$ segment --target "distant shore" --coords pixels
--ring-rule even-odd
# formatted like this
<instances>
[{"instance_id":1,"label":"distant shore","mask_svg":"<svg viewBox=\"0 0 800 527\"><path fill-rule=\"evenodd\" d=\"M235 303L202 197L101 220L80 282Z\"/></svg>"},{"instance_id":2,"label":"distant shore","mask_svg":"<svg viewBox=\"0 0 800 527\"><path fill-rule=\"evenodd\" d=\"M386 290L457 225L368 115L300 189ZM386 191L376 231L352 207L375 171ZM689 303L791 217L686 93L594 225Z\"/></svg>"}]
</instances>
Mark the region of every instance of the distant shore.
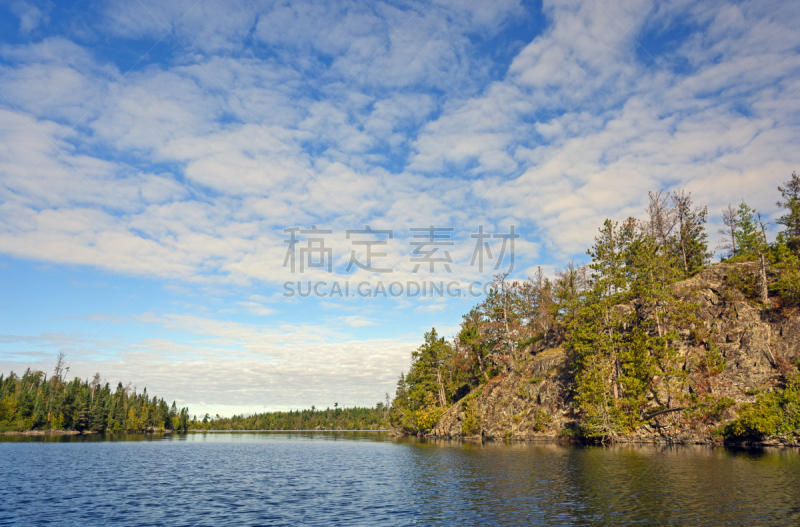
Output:
<instances>
[{"instance_id":1,"label":"distant shore","mask_svg":"<svg viewBox=\"0 0 800 527\"><path fill-rule=\"evenodd\" d=\"M148 429L146 430L134 430L112 431L100 432L96 431L54 430L40 430L10 431L0 432L0 435L25 436L71 435L81 435L100 434L104 433L111 434L123 433L130 434L156 433L169 434L175 432L175 430L156 429ZM238 432L393 432L389 429L236 429L232 430L220 429L190 429L186 432L199 433L211 432L215 433Z\"/></svg>"},{"instance_id":2,"label":"distant shore","mask_svg":"<svg viewBox=\"0 0 800 527\"><path fill-rule=\"evenodd\" d=\"M14 431L8 431L0 432L0 435L33 436L50 435L85 435L105 433L126 433L131 434L154 433L164 433L166 434L174 432L174 430L156 429L150 428L152 429L140 430L129 430L100 432L88 430L83 431L69 430L36 430Z\"/></svg>"},{"instance_id":3,"label":"distant shore","mask_svg":"<svg viewBox=\"0 0 800 527\"><path fill-rule=\"evenodd\" d=\"M187 433L202 433L209 432L220 433L243 432L392 432L392 429L331 429L320 428L316 429L189 429Z\"/></svg>"}]
</instances>

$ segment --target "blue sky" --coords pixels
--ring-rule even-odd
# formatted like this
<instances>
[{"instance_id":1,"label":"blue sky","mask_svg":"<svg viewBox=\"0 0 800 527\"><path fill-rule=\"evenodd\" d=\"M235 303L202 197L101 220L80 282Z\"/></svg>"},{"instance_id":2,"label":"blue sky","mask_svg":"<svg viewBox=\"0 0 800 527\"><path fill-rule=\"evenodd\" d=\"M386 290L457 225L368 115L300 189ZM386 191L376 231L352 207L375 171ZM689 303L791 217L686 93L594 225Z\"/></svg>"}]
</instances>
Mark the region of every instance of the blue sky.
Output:
<instances>
[{"instance_id":1,"label":"blue sky","mask_svg":"<svg viewBox=\"0 0 800 527\"><path fill-rule=\"evenodd\" d=\"M389 392L430 326L450 337L475 298L386 297L306 298L284 296L284 282L452 281L461 284L490 280L494 268L470 266L478 226L495 235L516 229L514 278L525 278L540 265L550 274L572 258L580 262L604 218L642 217L648 190L684 188L710 210L712 246L723 206L744 200L774 222L778 186L796 168L800 119L800 6L795 2L547 2L430 0L425 2L89 2L67 3L11 0L0 5L0 371L52 368L57 351L67 352L72 373L85 378L98 371L111 382L130 382L200 413L230 413L315 406L372 405ZM287 227L330 229L324 243L331 251L331 272L317 268L294 273L285 265ZM447 249L452 265L414 271L412 227L453 228ZM366 228L392 230L393 237L373 250L392 274L347 267L352 250L366 250L345 233ZM489 238L495 258L502 239Z\"/></svg>"}]
</instances>

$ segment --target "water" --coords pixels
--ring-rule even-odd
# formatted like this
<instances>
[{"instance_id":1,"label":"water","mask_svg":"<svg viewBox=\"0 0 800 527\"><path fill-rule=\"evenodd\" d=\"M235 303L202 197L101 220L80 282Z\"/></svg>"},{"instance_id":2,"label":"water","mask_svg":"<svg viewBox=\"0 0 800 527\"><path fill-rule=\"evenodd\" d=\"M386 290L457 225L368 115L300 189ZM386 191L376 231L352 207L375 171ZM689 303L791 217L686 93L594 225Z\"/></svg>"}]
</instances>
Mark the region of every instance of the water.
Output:
<instances>
[{"instance_id":1,"label":"water","mask_svg":"<svg viewBox=\"0 0 800 527\"><path fill-rule=\"evenodd\" d=\"M546 444L427 442L411 438L392 439L384 433L330 432L326 433L194 433L171 436L138 435L39 437L0 436L0 525L401 525L424 524L455 525L800 525L800 455L796 450L738 451L706 447L569 447Z\"/></svg>"}]
</instances>

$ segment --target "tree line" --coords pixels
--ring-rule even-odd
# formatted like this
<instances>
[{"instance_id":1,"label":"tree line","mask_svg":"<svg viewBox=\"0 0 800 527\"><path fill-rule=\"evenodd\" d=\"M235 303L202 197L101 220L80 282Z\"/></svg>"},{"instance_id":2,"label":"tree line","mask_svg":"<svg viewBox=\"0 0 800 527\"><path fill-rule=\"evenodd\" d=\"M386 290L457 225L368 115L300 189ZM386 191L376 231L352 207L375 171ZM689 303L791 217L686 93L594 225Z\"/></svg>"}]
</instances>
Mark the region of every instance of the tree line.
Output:
<instances>
[{"instance_id":1,"label":"tree line","mask_svg":"<svg viewBox=\"0 0 800 527\"><path fill-rule=\"evenodd\" d=\"M388 407L380 401L374 408L364 407L340 408L336 402L334 408L318 409L313 405L311 409L260 413L247 416L237 415L230 417L211 416L207 413L201 420L195 416L189 423L189 429L194 430L379 430L388 428Z\"/></svg>"},{"instance_id":2,"label":"tree line","mask_svg":"<svg viewBox=\"0 0 800 527\"><path fill-rule=\"evenodd\" d=\"M13 372L6 376L0 373L0 431L53 430L66 430L104 432L162 430L179 430L186 431L189 427L188 408L178 408L175 401L169 406L163 398L149 397L146 388L139 393L129 385L124 387L120 381L114 390L107 382L103 383L99 373L90 380L82 380L76 377L71 381L66 380L65 374L68 369L63 366L64 355L59 353L54 373L48 378L44 372L27 369L20 377Z\"/></svg>"},{"instance_id":3,"label":"tree line","mask_svg":"<svg viewBox=\"0 0 800 527\"><path fill-rule=\"evenodd\" d=\"M577 433L588 438L612 438L633 431L656 413L684 411L684 415L718 415L734 401L714 396L710 383L726 367L712 331L706 331L698 318L697 307L671 286L710 266L712 255L706 230L709 209L694 204L690 193L681 190L673 192L649 192L645 219L605 220L587 253L590 263L581 266L571 262L550 278L540 268L526 280L510 281L507 275L497 275L488 296L463 317L458 334L451 341L439 336L435 328L425 334L423 344L413 353L410 371L400 375L390 414L392 426L411 432L430 430L446 409L492 378L508 372L530 357L530 346L543 338L562 343L567 352L572 394L580 425ZM800 306L800 178L793 172L789 181L778 187L783 214L777 221L783 230L769 243L765 224L759 213L743 201L722 211L721 260L733 263L749 262L754 272L731 273L731 278L750 301L764 305L772 294L771 309L787 310ZM688 372L677 344L682 338L688 332L697 357ZM687 391L687 375L691 372L704 381ZM784 387L795 386L796 367ZM475 427L468 418L464 426Z\"/></svg>"}]
</instances>

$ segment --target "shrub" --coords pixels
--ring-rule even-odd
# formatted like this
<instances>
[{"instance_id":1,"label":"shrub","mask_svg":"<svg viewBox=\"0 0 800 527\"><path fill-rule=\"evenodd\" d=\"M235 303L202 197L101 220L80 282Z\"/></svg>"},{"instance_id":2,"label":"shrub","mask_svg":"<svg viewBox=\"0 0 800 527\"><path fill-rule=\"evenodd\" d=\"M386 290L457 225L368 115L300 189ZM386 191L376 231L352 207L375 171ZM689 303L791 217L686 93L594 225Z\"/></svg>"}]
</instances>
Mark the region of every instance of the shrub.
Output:
<instances>
[{"instance_id":1,"label":"shrub","mask_svg":"<svg viewBox=\"0 0 800 527\"><path fill-rule=\"evenodd\" d=\"M465 418L462 424L462 432L466 435L474 435L480 432L481 428L480 425L480 421L471 405L469 405L469 410L465 414Z\"/></svg>"},{"instance_id":2,"label":"shrub","mask_svg":"<svg viewBox=\"0 0 800 527\"><path fill-rule=\"evenodd\" d=\"M537 410L535 415L534 426L534 431L538 432L542 432L547 431L548 427L552 423L552 419L546 411L542 410Z\"/></svg>"},{"instance_id":3,"label":"shrub","mask_svg":"<svg viewBox=\"0 0 800 527\"><path fill-rule=\"evenodd\" d=\"M421 431L430 430L434 427L441 416L444 412L445 409L437 406L430 407L426 407L416 411L415 413L417 428Z\"/></svg>"},{"instance_id":4,"label":"shrub","mask_svg":"<svg viewBox=\"0 0 800 527\"><path fill-rule=\"evenodd\" d=\"M464 421L462 423L462 432L466 435L474 435L480 432L481 428L480 424L480 420L477 414L474 402L476 397L480 394L480 390L478 390L461 400L461 408L465 415Z\"/></svg>"},{"instance_id":5,"label":"shrub","mask_svg":"<svg viewBox=\"0 0 800 527\"><path fill-rule=\"evenodd\" d=\"M779 238L771 249L770 255L770 259L773 264L773 269L777 271L778 277L770 286L770 290L776 292L781 300L781 304L785 307L800 305L800 260L786 243L783 243L783 239L779 234Z\"/></svg>"},{"instance_id":6,"label":"shrub","mask_svg":"<svg viewBox=\"0 0 800 527\"><path fill-rule=\"evenodd\" d=\"M781 304L785 307L795 306L800 304L800 270L796 264L783 266L779 277L769 288L776 292L781 300Z\"/></svg>"},{"instance_id":7,"label":"shrub","mask_svg":"<svg viewBox=\"0 0 800 527\"><path fill-rule=\"evenodd\" d=\"M750 269L737 267L730 270L724 280L732 287L738 290L747 298L753 300L759 299L759 286L758 277Z\"/></svg>"},{"instance_id":8,"label":"shrub","mask_svg":"<svg viewBox=\"0 0 800 527\"><path fill-rule=\"evenodd\" d=\"M528 389L528 385L524 381L519 383L516 392L517 397L524 399L530 399L534 398L534 394L533 396Z\"/></svg>"},{"instance_id":9,"label":"shrub","mask_svg":"<svg viewBox=\"0 0 800 527\"><path fill-rule=\"evenodd\" d=\"M540 333L538 333L530 337L520 340L517 344L518 349L522 349L539 341L543 339L544 335Z\"/></svg>"},{"instance_id":10,"label":"shrub","mask_svg":"<svg viewBox=\"0 0 800 527\"><path fill-rule=\"evenodd\" d=\"M683 411L684 418L694 423L712 424L712 422L721 420L724 413L727 409L735 405L735 401L729 397L722 397L708 393L698 396L691 396L689 402L691 406Z\"/></svg>"},{"instance_id":11,"label":"shrub","mask_svg":"<svg viewBox=\"0 0 800 527\"><path fill-rule=\"evenodd\" d=\"M580 431L577 429L573 423L567 423L564 427L559 430L559 435L566 438L571 438L576 437L580 435Z\"/></svg>"},{"instance_id":12,"label":"shrub","mask_svg":"<svg viewBox=\"0 0 800 527\"><path fill-rule=\"evenodd\" d=\"M765 437L782 433L791 433L795 430L800 429L800 374L794 372L787 381L786 388L758 395L755 403L746 403L741 405L738 411L739 417L722 428L722 435L728 439L761 439Z\"/></svg>"}]
</instances>

